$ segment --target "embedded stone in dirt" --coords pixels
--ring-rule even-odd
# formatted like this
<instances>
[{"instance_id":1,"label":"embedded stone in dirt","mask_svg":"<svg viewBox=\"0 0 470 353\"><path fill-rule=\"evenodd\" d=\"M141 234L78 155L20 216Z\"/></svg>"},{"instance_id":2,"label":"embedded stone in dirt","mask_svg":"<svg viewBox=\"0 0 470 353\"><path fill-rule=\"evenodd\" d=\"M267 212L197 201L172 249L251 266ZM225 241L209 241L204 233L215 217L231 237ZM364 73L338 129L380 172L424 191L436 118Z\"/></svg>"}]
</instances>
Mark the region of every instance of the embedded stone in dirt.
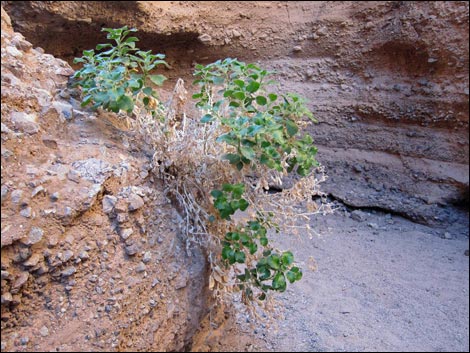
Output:
<instances>
[{"instance_id":1,"label":"embedded stone in dirt","mask_svg":"<svg viewBox=\"0 0 470 353\"><path fill-rule=\"evenodd\" d=\"M128 198L129 205L128 206L128 210L130 211L134 211L144 206L144 201L139 195L132 193Z\"/></svg>"}]
</instances>

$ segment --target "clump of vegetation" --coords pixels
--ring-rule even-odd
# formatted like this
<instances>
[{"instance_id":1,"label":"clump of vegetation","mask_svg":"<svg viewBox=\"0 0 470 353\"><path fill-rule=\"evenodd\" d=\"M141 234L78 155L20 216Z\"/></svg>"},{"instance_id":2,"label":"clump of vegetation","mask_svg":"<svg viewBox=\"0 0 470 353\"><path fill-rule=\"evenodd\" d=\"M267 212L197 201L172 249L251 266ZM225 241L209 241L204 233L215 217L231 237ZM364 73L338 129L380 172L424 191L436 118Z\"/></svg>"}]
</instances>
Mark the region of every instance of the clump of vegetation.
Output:
<instances>
[{"instance_id":1,"label":"clump of vegetation","mask_svg":"<svg viewBox=\"0 0 470 353\"><path fill-rule=\"evenodd\" d=\"M163 76L149 74L156 67L165 63L161 54L156 55L138 50L135 46L138 38L126 36L137 30L124 27L119 29L104 29L117 45L103 44L96 47L104 52L85 51L83 57L76 60L85 66L74 75L84 94L83 103L117 112L122 110L135 115L135 128L154 149L153 165L155 173L165 181L166 191L185 212L181 227L187 235L187 251L191 252L191 243L196 242L206 248L211 269L209 285L216 297L223 298L239 291L246 303L266 302L270 291L284 292L288 284L302 279L302 270L295 264L293 252L277 250L270 240L272 232L281 233L312 232L308 224L313 214L329 210L325 203L313 201L313 196L324 197L317 186L326 178L315 158L317 150L305 128L314 118L301 97L293 93L279 94L274 90L275 82L269 79L271 73L255 65L228 58L205 66L197 64L195 72L197 92L192 96L200 113L199 117L189 118L184 111L188 100L183 81L179 79L168 103L150 104L150 99L156 99L156 93L149 83L162 84ZM293 185L288 188L283 186L283 180L289 176ZM282 191L277 193L267 192L273 185Z\"/></svg>"},{"instance_id":2,"label":"clump of vegetation","mask_svg":"<svg viewBox=\"0 0 470 353\"><path fill-rule=\"evenodd\" d=\"M269 90L275 81L269 80L269 72L255 65L228 58L206 66L197 65L195 73L196 79L195 84L199 85L200 91L192 96L199 101L195 104L206 113L200 121L204 124L214 124L219 127L220 132L214 141L224 144L222 149L226 151L221 157L237 170L238 184L223 184L221 190L215 189L210 193L214 199L213 204L221 220L230 221L230 216L239 210L244 212L249 206L249 202L241 196L245 193L247 173L262 182L265 175L276 175L278 180L295 171L301 178L311 174L314 167L318 166L315 157L317 150L310 135L302 133L299 124L304 117L313 119L312 113L306 108L304 99L292 93L279 95ZM259 209L253 218L241 223L234 224L225 235L222 244L222 259L225 265L246 264L241 273L236 278L240 281L239 288L243 290L247 298L252 299L255 287L258 299L264 300L269 290L284 292L288 281L292 283L302 278L302 271L295 265L292 252L278 252L270 247L268 239L268 229L279 231L279 225L271 220L275 214ZM269 188L267 180L264 180L264 190ZM247 256L251 256L253 260L247 262Z\"/></svg>"},{"instance_id":3,"label":"clump of vegetation","mask_svg":"<svg viewBox=\"0 0 470 353\"><path fill-rule=\"evenodd\" d=\"M161 86L167 78L160 74L149 74L160 65L169 66L164 60L165 54L153 54L149 51L143 51L136 48L136 43L140 40L130 34L138 30L126 26L118 29L102 28L107 34L107 39L113 40L115 44L108 43L96 45L96 50L85 50L82 57L74 59L74 63L80 63L84 66L72 76L76 81L76 85L82 88L83 97L82 106L93 104L93 108L101 108L114 112L124 111L128 113L132 112L137 101L141 101L144 106L149 106L151 99L158 98L154 86Z\"/></svg>"}]
</instances>

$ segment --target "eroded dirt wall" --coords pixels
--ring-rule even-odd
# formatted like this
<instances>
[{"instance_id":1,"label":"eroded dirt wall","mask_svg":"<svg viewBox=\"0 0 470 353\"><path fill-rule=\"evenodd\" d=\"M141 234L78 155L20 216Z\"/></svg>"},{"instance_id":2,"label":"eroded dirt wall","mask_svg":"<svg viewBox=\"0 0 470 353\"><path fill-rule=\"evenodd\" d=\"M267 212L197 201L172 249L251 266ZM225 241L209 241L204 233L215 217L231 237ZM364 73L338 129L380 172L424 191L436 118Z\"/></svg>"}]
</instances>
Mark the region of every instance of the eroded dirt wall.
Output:
<instances>
[{"instance_id":1,"label":"eroded dirt wall","mask_svg":"<svg viewBox=\"0 0 470 353\"><path fill-rule=\"evenodd\" d=\"M468 2L456 2L189 2L8 2L4 4L13 19L13 26L35 45L70 62L73 57L103 41L104 36L98 31L103 27L128 25L138 27L141 47L165 53L172 68L166 74L172 78L182 77L191 82L191 71L194 63L206 63L229 56L249 61L258 61L268 68L276 70L282 88L306 95L319 123L309 130L320 148L319 159L326 167L330 177L324 188L333 196L352 206L386 209L423 222L452 222L454 214L449 205L468 205L468 139L468 57Z\"/></svg>"},{"instance_id":2,"label":"eroded dirt wall","mask_svg":"<svg viewBox=\"0 0 470 353\"><path fill-rule=\"evenodd\" d=\"M126 124L107 115L83 110L80 105L78 91L67 86L68 77L75 72L66 62L32 46L21 34L13 31L8 15L2 8L1 17L1 351L182 351L191 346L192 337L206 311L206 263L204 253L195 245L188 252L186 240L178 226L181 218L164 194L162 185L151 174L152 151L139 144L142 139L126 129Z\"/></svg>"}]
</instances>

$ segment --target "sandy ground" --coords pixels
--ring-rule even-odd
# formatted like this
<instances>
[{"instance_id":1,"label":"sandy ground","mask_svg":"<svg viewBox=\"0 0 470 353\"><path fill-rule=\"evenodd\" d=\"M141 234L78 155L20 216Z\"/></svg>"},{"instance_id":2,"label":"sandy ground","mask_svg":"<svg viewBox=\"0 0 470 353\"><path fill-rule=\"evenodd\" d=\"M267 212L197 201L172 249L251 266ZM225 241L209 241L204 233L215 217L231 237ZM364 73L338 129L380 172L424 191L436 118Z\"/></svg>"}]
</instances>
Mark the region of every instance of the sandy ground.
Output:
<instances>
[{"instance_id":1,"label":"sandy ground","mask_svg":"<svg viewBox=\"0 0 470 353\"><path fill-rule=\"evenodd\" d=\"M414 223L401 217L374 211L349 211L341 207L333 214L315 218L311 224L319 234L311 239L280 236L275 241L278 248L292 251L304 272L303 280L287 287L287 291L278 297L285 316L278 321L278 327L261 323L250 326L247 318L242 316L237 323L225 324L222 328L215 322L215 328L204 344L193 346L196 351L410 351L469 351L469 262L468 213L462 212L458 221L446 228L433 228Z\"/></svg>"},{"instance_id":2,"label":"sandy ground","mask_svg":"<svg viewBox=\"0 0 470 353\"><path fill-rule=\"evenodd\" d=\"M468 218L463 217L463 222L446 229L436 229L413 223L402 218L376 212L359 214L364 219L359 221L350 218L350 213L344 210L331 215L319 217L315 222L315 227L321 235L310 240L300 240L284 237L279 240L279 246L292 249L304 270L304 279L291 287L281 296L286 307L285 320L281 322L278 333L270 329L257 334L266 341L266 347L256 346L255 350L294 351L469 351L469 295Z\"/></svg>"}]
</instances>

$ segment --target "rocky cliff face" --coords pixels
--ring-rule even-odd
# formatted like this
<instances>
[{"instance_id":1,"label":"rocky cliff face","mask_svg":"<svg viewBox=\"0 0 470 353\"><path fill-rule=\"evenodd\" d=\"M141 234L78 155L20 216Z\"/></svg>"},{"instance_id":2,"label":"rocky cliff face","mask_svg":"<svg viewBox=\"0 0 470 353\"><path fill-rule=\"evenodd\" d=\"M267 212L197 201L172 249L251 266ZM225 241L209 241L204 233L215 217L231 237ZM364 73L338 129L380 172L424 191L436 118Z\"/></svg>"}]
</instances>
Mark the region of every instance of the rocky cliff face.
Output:
<instances>
[{"instance_id":1,"label":"rocky cliff face","mask_svg":"<svg viewBox=\"0 0 470 353\"><path fill-rule=\"evenodd\" d=\"M1 218L1 308L2 350L59 351L160 350L181 350L188 346L205 308L205 259L195 246L191 256L185 250L186 244L179 233L177 213L163 194L162 189L149 173L151 157L140 147L135 135L118 127L120 122L107 120L106 116L81 110L77 97L78 92L67 87L67 80L74 70L65 62L35 47L20 34L13 31L9 18L2 8L1 21L1 117Z\"/></svg>"},{"instance_id":2,"label":"rocky cliff face","mask_svg":"<svg viewBox=\"0 0 470 353\"><path fill-rule=\"evenodd\" d=\"M140 47L166 53L173 69L167 73L171 77L183 77L191 80L192 65L230 56L258 62L271 69L275 69L282 88L294 91L307 97L319 123L310 130L320 148L319 159L326 167L330 178L324 188L333 196L351 206L386 209L423 222L453 222L454 216L448 205L468 204L469 164L468 141L468 66L469 62L468 21L469 8L467 2L256 2L244 3L206 2L7 2L5 6L12 16L14 27L36 45L55 55L71 62L73 57L103 41L100 27L129 25L139 28Z\"/></svg>"}]
</instances>

